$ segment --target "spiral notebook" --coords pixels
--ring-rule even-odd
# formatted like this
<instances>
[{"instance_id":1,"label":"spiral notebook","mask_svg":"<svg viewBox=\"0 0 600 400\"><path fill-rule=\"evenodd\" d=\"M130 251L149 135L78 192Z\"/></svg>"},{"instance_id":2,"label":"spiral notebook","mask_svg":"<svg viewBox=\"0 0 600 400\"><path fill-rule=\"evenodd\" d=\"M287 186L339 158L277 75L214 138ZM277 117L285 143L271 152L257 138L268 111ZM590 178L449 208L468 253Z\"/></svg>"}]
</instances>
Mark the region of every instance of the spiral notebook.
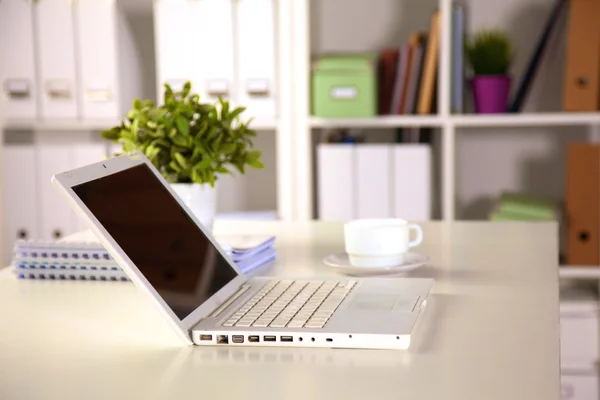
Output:
<instances>
[{"instance_id":1,"label":"spiral notebook","mask_svg":"<svg viewBox=\"0 0 600 400\"><path fill-rule=\"evenodd\" d=\"M36 241L19 241L15 244L12 264L13 272L20 279L79 280L114 281L129 281L129 279L109 253L97 242L58 242ZM248 273L273 261L276 255L274 246L275 237L230 237L228 242L220 242L221 247L244 273Z\"/></svg>"}]
</instances>

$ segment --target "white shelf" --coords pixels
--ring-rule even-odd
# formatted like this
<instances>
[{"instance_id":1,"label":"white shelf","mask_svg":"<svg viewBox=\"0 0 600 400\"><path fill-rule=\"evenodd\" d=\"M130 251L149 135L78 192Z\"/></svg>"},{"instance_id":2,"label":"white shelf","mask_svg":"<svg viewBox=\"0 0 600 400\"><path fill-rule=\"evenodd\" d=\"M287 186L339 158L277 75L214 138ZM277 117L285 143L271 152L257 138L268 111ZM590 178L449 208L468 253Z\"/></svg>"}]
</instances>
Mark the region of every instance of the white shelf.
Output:
<instances>
[{"instance_id":1,"label":"white shelf","mask_svg":"<svg viewBox=\"0 0 600 400\"><path fill-rule=\"evenodd\" d=\"M6 121L3 130L32 131L40 132L45 131L98 131L106 129L119 124L119 121L87 121L67 120L45 121L34 121L25 120L21 121Z\"/></svg>"},{"instance_id":2,"label":"white shelf","mask_svg":"<svg viewBox=\"0 0 600 400\"><path fill-rule=\"evenodd\" d=\"M444 121L438 116L422 116L400 115L398 116L381 116L370 118L323 118L311 117L309 123L312 128L389 128L412 127L441 127Z\"/></svg>"},{"instance_id":3,"label":"white shelf","mask_svg":"<svg viewBox=\"0 0 600 400\"><path fill-rule=\"evenodd\" d=\"M445 118L440 116L414 116L410 115L388 116L379 116L371 118L325 118L311 117L309 123L312 128L389 128L412 127L441 127L447 124L457 128L475 128L480 127L484 128L503 127L533 127L556 126L581 126L600 125L600 113L581 113L558 112L554 113L534 113L491 115L456 115Z\"/></svg>"},{"instance_id":4,"label":"white shelf","mask_svg":"<svg viewBox=\"0 0 600 400\"><path fill-rule=\"evenodd\" d=\"M260 131L275 130L278 128L278 123L279 123L277 119L269 118L254 118L249 125L251 129ZM244 121L248 119L247 117L242 117Z\"/></svg>"},{"instance_id":5,"label":"white shelf","mask_svg":"<svg viewBox=\"0 0 600 400\"><path fill-rule=\"evenodd\" d=\"M24 120L22 121L7 121L3 128L4 130L23 131L34 131L38 132L49 131L100 131L120 124L120 121L72 121L67 120L63 121L59 120L53 121L34 121ZM267 118L256 118L251 121L250 127L255 130L265 131L266 130L276 130L279 122L275 119ZM248 118L244 118L246 121Z\"/></svg>"},{"instance_id":6,"label":"white shelf","mask_svg":"<svg viewBox=\"0 0 600 400\"><path fill-rule=\"evenodd\" d=\"M561 278L582 279L600 279L600 266L561 266L559 269L559 275Z\"/></svg>"},{"instance_id":7,"label":"white shelf","mask_svg":"<svg viewBox=\"0 0 600 400\"><path fill-rule=\"evenodd\" d=\"M456 127L508 127L547 126L583 126L600 124L600 113L577 113L560 112L556 113L535 113L513 114L491 115L455 115L450 118L451 123Z\"/></svg>"}]
</instances>

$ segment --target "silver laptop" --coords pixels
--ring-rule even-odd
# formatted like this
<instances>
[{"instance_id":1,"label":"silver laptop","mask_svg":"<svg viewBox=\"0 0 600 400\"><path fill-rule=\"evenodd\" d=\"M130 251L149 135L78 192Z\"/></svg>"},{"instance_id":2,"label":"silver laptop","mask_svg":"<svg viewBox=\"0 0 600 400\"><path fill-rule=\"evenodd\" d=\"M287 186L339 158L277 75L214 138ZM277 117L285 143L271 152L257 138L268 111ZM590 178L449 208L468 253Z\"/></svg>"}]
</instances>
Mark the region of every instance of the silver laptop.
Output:
<instances>
[{"instance_id":1,"label":"silver laptop","mask_svg":"<svg viewBox=\"0 0 600 400\"><path fill-rule=\"evenodd\" d=\"M220 247L212 236L175 194L156 168L138 151L53 176L52 181L129 277L151 300L185 344L224 346L287 346L403 349L409 348L411 336L433 284L432 279L372 278L325 278L297 279L282 277L246 277Z\"/></svg>"}]
</instances>

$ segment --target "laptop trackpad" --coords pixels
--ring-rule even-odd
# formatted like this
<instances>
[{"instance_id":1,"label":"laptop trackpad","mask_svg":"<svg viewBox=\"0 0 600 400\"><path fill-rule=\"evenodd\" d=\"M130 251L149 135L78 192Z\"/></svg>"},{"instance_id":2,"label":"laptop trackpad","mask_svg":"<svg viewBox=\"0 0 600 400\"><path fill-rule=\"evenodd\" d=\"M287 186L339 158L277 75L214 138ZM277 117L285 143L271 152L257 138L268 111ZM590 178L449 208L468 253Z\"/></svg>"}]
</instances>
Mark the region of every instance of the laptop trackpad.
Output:
<instances>
[{"instance_id":1,"label":"laptop trackpad","mask_svg":"<svg viewBox=\"0 0 600 400\"><path fill-rule=\"evenodd\" d=\"M349 310L373 311L408 312L412 312L419 298L418 296L409 296L387 293L361 293L353 300L349 307Z\"/></svg>"}]
</instances>

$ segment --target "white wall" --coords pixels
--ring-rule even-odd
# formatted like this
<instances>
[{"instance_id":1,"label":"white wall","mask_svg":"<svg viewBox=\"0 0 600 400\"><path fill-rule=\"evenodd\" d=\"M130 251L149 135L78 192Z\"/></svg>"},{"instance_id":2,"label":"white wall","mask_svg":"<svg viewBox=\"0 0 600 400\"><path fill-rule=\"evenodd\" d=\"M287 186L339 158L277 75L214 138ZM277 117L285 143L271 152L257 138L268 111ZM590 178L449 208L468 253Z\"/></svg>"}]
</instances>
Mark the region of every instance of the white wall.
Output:
<instances>
[{"instance_id":1,"label":"white wall","mask_svg":"<svg viewBox=\"0 0 600 400\"><path fill-rule=\"evenodd\" d=\"M580 128L552 128L488 129L461 129L457 133L457 219L485 219L495 198L504 190L513 190L561 199L564 191L565 145L568 141L587 140L586 131ZM416 29L428 31L430 15L438 6L437 1L393 0L312 0L311 5L312 53L376 50L397 45L408 40L409 34ZM485 27L505 28L518 47L513 70L514 76L513 90L517 87L520 78L531 56L555 0L509 0L502 2L487 0L472 0L466 2L469 12L469 31ZM557 28L558 34L553 40L524 111L560 111L564 48L564 21ZM355 22L356 18L361 21L358 27Z\"/></svg>"}]
</instances>

